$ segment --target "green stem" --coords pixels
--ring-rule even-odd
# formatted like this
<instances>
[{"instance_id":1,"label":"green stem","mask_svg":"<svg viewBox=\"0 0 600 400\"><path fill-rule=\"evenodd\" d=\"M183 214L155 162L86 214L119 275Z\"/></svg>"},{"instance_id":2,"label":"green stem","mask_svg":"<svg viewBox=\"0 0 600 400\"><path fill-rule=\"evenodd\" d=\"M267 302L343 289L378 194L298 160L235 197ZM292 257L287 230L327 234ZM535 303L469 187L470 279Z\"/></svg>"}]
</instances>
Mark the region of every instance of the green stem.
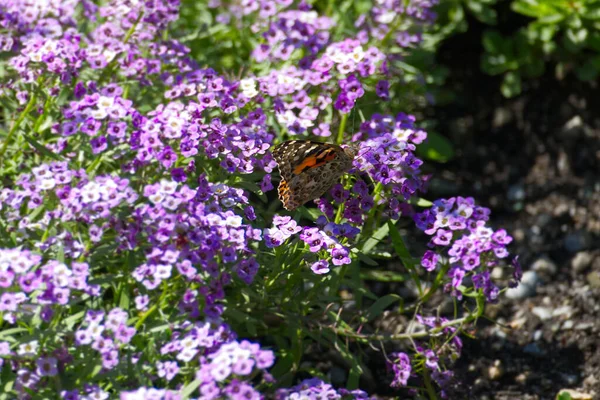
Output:
<instances>
[{"instance_id":1,"label":"green stem","mask_svg":"<svg viewBox=\"0 0 600 400\"><path fill-rule=\"evenodd\" d=\"M9 132L0 151L0 168L1 170L4 159L4 156L7 149L8 145L12 138L14 134L31 111L35 105L37 101L37 96L35 92L33 92L29 101L25 108L16 120Z\"/></svg>"},{"instance_id":2,"label":"green stem","mask_svg":"<svg viewBox=\"0 0 600 400\"><path fill-rule=\"evenodd\" d=\"M428 371L426 367L423 370L423 375L425 387L430 399L433 400L437 400L438 398L434 388L433 388L430 376Z\"/></svg>"},{"instance_id":3,"label":"green stem","mask_svg":"<svg viewBox=\"0 0 600 400\"><path fill-rule=\"evenodd\" d=\"M415 304L406 310L409 311L421 305L426 303L436 292L439 287L443 281L445 277L450 266L450 264L446 262L439 271L432 285L425 295L423 295L419 301Z\"/></svg>"},{"instance_id":4,"label":"green stem","mask_svg":"<svg viewBox=\"0 0 600 400\"><path fill-rule=\"evenodd\" d=\"M393 341L402 340L423 338L435 335L447 327L466 324L477 318L473 315L469 315L469 316L450 321L440 325L439 327L433 328L427 331L422 331L410 333L392 334L361 334L344 329L331 326L326 326L337 334L349 338L370 341ZM321 325L320 328L324 328Z\"/></svg>"},{"instance_id":5,"label":"green stem","mask_svg":"<svg viewBox=\"0 0 600 400\"><path fill-rule=\"evenodd\" d=\"M115 57L106 67L101 75L99 79L99 83L104 84L106 80L114 74L114 70L117 63L117 58ZM143 18L144 12L140 12L140 13L134 24L130 28L127 32L123 40L123 43L126 44L130 39L142 18Z\"/></svg>"},{"instance_id":6,"label":"green stem","mask_svg":"<svg viewBox=\"0 0 600 400\"><path fill-rule=\"evenodd\" d=\"M376 213L377 209L377 204L381 197L381 192L383 188L383 184L380 182L378 182L373 191L374 193L374 206L369 212L365 221L363 225L363 231L361 234L361 242L362 240L361 248L369 237L373 231L373 219ZM363 238L365 239L363 242Z\"/></svg>"},{"instance_id":7,"label":"green stem","mask_svg":"<svg viewBox=\"0 0 600 400\"><path fill-rule=\"evenodd\" d=\"M135 330L139 330L147 318L158 309L158 305L154 304L151 308L141 315L138 321L135 326Z\"/></svg>"},{"instance_id":8,"label":"green stem","mask_svg":"<svg viewBox=\"0 0 600 400\"><path fill-rule=\"evenodd\" d=\"M345 203L343 203L339 205L338 208L334 221L337 225L338 224L340 223L342 219L343 213L345 207Z\"/></svg>"},{"instance_id":9,"label":"green stem","mask_svg":"<svg viewBox=\"0 0 600 400\"><path fill-rule=\"evenodd\" d=\"M381 47L385 46L393 34L398 28L402 22L402 17L397 15L391 26L389 30L381 41Z\"/></svg>"},{"instance_id":10,"label":"green stem","mask_svg":"<svg viewBox=\"0 0 600 400\"><path fill-rule=\"evenodd\" d=\"M347 124L348 114L342 114L341 120L336 141L337 144L342 144L343 142L343 138L346 125Z\"/></svg>"}]
</instances>

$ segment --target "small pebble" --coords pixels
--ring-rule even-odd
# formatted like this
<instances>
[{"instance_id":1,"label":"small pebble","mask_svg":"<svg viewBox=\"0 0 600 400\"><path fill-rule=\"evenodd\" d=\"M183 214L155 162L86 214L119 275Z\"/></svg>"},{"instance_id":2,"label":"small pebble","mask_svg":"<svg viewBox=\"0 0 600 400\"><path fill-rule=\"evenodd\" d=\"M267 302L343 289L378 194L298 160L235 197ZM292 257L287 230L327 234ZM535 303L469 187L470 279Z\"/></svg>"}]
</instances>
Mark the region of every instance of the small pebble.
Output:
<instances>
[{"instance_id":1,"label":"small pebble","mask_svg":"<svg viewBox=\"0 0 600 400\"><path fill-rule=\"evenodd\" d=\"M573 328L574 326L574 322L572 320L568 320L563 323L562 328L564 330L569 330Z\"/></svg>"},{"instance_id":2,"label":"small pebble","mask_svg":"<svg viewBox=\"0 0 600 400\"><path fill-rule=\"evenodd\" d=\"M522 200L525 198L525 194L524 187L522 184L514 184L509 187L507 194L507 198L511 201L513 201L513 202Z\"/></svg>"},{"instance_id":3,"label":"small pebble","mask_svg":"<svg viewBox=\"0 0 600 400\"><path fill-rule=\"evenodd\" d=\"M546 307L541 307L537 306L532 308L532 313L535 315L541 320L543 321L552 318L552 311L550 308Z\"/></svg>"},{"instance_id":4,"label":"small pebble","mask_svg":"<svg viewBox=\"0 0 600 400\"><path fill-rule=\"evenodd\" d=\"M494 280L499 280L504 279L505 272L503 267L496 267L494 269L493 267L490 277Z\"/></svg>"},{"instance_id":5,"label":"small pebble","mask_svg":"<svg viewBox=\"0 0 600 400\"><path fill-rule=\"evenodd\" d=\"M528 378L529 374L528 372L523 372L515 377L515 381L520 384L523 385L526 383Z\"/></svg>"},{"instance_id":6,"label":"small pebble","mask_svg":"<svg viewBox=\"0 0 600 400\"><path fill-rule=\"evenodd\" d=\"M487 370L486 373L487 378L493 381L499 380L504 374L504 369L500 360L495 360L494 365L490 366Z\"/></svg>"},{"instance_id":7,"label":"small pebble","mask_svg":"<svg viewBox=\"0 0 600 400\"><path fill-rule=\"evenodd\" d=\"M581 251L576 253L571 262L571 266L574 272L581 272L587 269L591 264L594 257L593 253L589 251Z\"/></svg>"},{"instance_id":8,"label":"small pebble","mask_svg":"<svg viewBox=\"0 0 600 400\"><path fill-rule=\"evenodd\" d=\"M539 258L533 262L531 268L535 271L542 274L553 275L557 273L557 266L548 256L544 256Z\"/></svg>"},{"instance_id":9,"label":"small pebble","mask_svg":"<svg viewBox=\"0 0 600 400\"><path fill-rule=\"evenodd\" d=\"M574 328L576 330L587 330L593 328L595 325L595 323L591 322L580 322L582 323L578 323Z\"/></svg>"},{"instance_id":10,"label":"small pebble","mask_svg":"<svg viewBox=\"0 0 600 400\"><path fill-rule=\"evenodd\" d=\"M545 352L535 343L530 343L523 347L523 352L536 356L541 356L545 354Z\"/></svg>"},{"instance_id":11,"label":"small pebble","mask_svg":"<svg viewBox=\"0 0 600 400\"><path fill-rule=\"evenodd\" d=\"M576 374L560 374L561 379L567 384L567 385L572 386L576 385L579 379L579 376Z\"/></svg>"},{"instance_id":12,"label":"small pebble","mask_svg":"<svg viewBox=\"0 0 600 400\"><path fill-rule=\"evenodd\" d=\"M600 273L597 271L591 271L586 277L588 284L593 288L600 288Z\"/></svg>"},{"instance_id":13,"label":"small pebble","mask_svg":"<svg viewBox=\"0 0 600 400\"><path fill-rule=\"evenodd\" d=\"M581 231L577 231L569 234L565 237L564 241L564 245L566 250L571 253L576 253L585 249L589 246L590 239L589 235L585 232Z\"/></svg>"},{"instance_id":14,"label":"small pebble","mask_svg":"<svg viewBox=\"0 0 600 400\"><path fill-rule=\"evenodd\" d=\"M567 318L571 317L573 313L573 309L570 305L566 305L554 309L552 312L552 317L565 316L567 316Z\"/></svg>"}]
</instances>

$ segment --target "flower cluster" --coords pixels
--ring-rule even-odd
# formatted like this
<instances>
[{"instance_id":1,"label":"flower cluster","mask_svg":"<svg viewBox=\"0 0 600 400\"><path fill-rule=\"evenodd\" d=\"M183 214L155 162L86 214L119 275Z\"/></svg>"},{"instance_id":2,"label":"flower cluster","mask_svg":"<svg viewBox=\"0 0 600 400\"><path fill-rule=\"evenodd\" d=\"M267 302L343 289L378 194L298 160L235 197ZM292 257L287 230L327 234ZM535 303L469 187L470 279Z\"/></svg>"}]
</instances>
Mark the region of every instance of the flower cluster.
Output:
<instances>
[{"instance_id":1,"label":"flower cluster","mask_svg":"<svg viewBox=\"0 0 600 400\"><path fill-rule=\"evenodd\" d=\"M324 382L317 378L312 378L310 379L306 379L297 385L287 389L279 389L275 397L278 400L315 399L330 399L334 400L341 399L370 399L367 393L361 390L355 390L351 391L344 389L336 389L330 384Z\"/></svg>"},{"instance_id":2,"label":"flower cluster","mask_svg":"<svg viewBox=\"0 0 600 400\"><path fill-rule=\"evenodd\" d=\"M273 219L274 228L264 229L265 244L269 247L277 247L281 245L289 238L298 233L299 233L299 239L304 242L310 253L315 253L320 259L312 264L311 269L315 274L325 274L329 272L329 258L334 266L339 266L351 263L350 255L350 249L342 243L354 239L360 230L346 223L342 224L338 224L322 219L319 227L301 227L289 216L282 216L276 215Z\"/></svg>"},{"instance_id":3,"label":"flower cluster","mask_svg":"<svg viewBox=\"0 0 600 400\"><path fill-rule=\"evenodd\" d=\"M88 263L74 262L69 266L53 259L42 264L42 258L28 250L10 249L0 249L0 285L2 289L0 297L0 310L5 321L14 324L21 319L29 318L39 311L43 322L50 322L54 314L56 307L64 306L75 300L80 299L85 295L94 296L99 295L99 286L90 284L87 281L90 275Z\"/></svg>"},{"instance_id":4,"label":"flower cluster","mask_svg":"<svg viewBox=\"0 0 600 400\"><path fill-rule=\"evenodd\" d=\"M485 226L489 216L490 210L484 207L476 206L473 198L456 197L448 199L442 199L435 201L431 209L415 215L416 225L427 234L433 236L429 244L433 248L448 248L447 255L451 267L447 273L451 280L446 289L458 297L462 297L462 293L459 289L466 275L470 275L475 289L482 289L488 301L496 301L500 290L492 281L490 275L490 269L498 265L501 260L510 256L506 246L513 241L504 229L495 231ZM422 265L429 271L433 271L437 266L440 259L439 254L429 249L423 256ZM515 276L516 281L520 278Z\"/></svg>"},{"instance_id":5,"label":"flower cluster","mask_svg":"<svg viewBox=\"0 0 600 400\"><path fill-rule=\"evenodd\" d=\"M360 80L386 71L381 68L386 56L377 48L372 46L365 50L358 40L348 39L328 45L323 52L308 65L299 67L293 66L284 67L278 70L273 70L257 79L261 93L272 98L277 121L293 134L302 134L309 131L316 136L330 136L330 124L326 122L316 123L322 111L327 109L333 102L334 108L345 114L349 113L354 107L357 100L365 94L365 88ZM382 81L377 86L377 92L381 97L385 97L387 81Z\"/></svg>"},{"instance_id":6,"label":"flower cluster","mask_svg":"<svg viewBox=\"0 0 600 400\"><path fill-rule=\"evenodd\" d=\"M407 200L419 192L424 192L429 177L421 174L420 168L423 162L414 153L417 145L423 142L427 137L424 131L415 127L413 116L399 113L395 118L376 114L372 119L362 123L360 132L354 135L353 141L361 144L353 165L359 170L368 173L375 184L381 188L377 205L385 202L385 212L391 219L397 219L401 213L405 204L402 200ZM372 207L373 202L368 193L366 185L358 181L353 191L361 209L368 209ZM358 213L360 207L354 207L354 211ZM356 215L355 222L361 222Z\"/></svg>"},{"instance_id":7,"label":"flower cluster","mask_svg":"<svg viewBox=\"0 0 600 400\"><path fill-rule=\"evenodd\" d=\"M397 44L401 47L415 46L422 41L421 30L436 19L436 14L432 9L438 2L438 0L412 0L409 2L405 2L394 0L381 0L377 2L377 6L371 8L369 12L362 15L356 20L355 25L359 30L358 37L365 41L369 39L369 37L382 40L389 36L393 36Z\"/></svg>"},{"instance_id":8,"label":"flower cluster","mask_svg":"<svg viewBox=\"0 0 600 400\"><path fill-rule=\"evenodd\" d=\"M137 389L132 391L125 391L120 393L120 400L144 400L148 399L153 400L179 400L183 397L174 391L163 389L149 388L145 387L141 387Z\"/></svg>"},{"instance_id":9,"label":"flower cluster","mask_svg":"<svg viewBox=\"0 0 600 400\"><path fill-rule=\"evenodd\" d=\"M262 35L265 41L253 50L253 57L258 63L266 60L283 61L290 59L296 49L302 49L306 51L305 57L300 61L300 65L307 65L314 56L329 42L330 30L333 25L333 20L328 17L319 15L316 11L308 10L289 10L278 13L273 3L265 2L265 6L261 7L261 18L276 16L263 30Z\"/></svg>"},{"instance_id":10,"label":"flower cluster","mask_svg":"<svg viewBox=\"0 0 600 400\"><path fill-rule=\"evenodd\" d=\"M212 399L239 394L240 398L260 398L260 394L251 384L243 381L252 379L259 372L264 373L264 379L271 379L266 369L272 366L275 359L272 351L261 349L259 345L245 340L240 341L234 340L235 336L224 323L213 329L210 323L203 323L199 322L193 325L185 323L172 335L172 340L161 347L160 352L163 360L173 356L175 360L158 362L158 376L168 381L172 380L179 371L178 361L183 363L198 362L196 377L201 383L200 392L206 398Z\"/></svg>"},{"instance_id":11,"label":"flower cluster","mask_svg":"<svg viewBox=\"0 0 600 400\"><path fill-rule=\"evenodd\" d=\"M26 240L36 232L43 232L50 226L56 224L63 227L58 234L49 236L45 241L37 243L41 250L60 245L67 256L80 257L85 246L63 225L70 221L81 221L87 225L86 229L92 242L100 241L105 230L110 227L109 219L116 220L114 215L117 208L133 204L138 196L129 185L129 180L115 176L100 176L90 179L84 170L71 170L66 162L53 162L34 167L31 173L23 173L17 181L17 189L4 188L0 193L0 200L3 204L0 214L7 221L18 224L18 236L20 240ZM30 212L42 206L45 211L34 220L30 216ZM59 201L48 201L53 198Z\"/></svg>"},{"instance_id":12,"label":"flower cluster","mask_svg":"<svg viewBox=\"0 0 600 400\"><path fill-rule=\"evenodd\" d=\"M10 41L10 46L6 45L4 51L8 51L12 49L12 44L20 39L32 36L37 36L54 38L62 35L66 27L74 25L75 7L78 1L70 0L52 0L44 2L11 0L7 0L1 2L0 24L7 33L3 38Z\"/></svg>"},{"instance_id":13,"label":"flower cluster","mask_svg":"<svg viewBox=\"0 0 600 400\"><path fill-rule=\"evenodd\" d=\"M136 332L135 328L127 326L128 313L119 308L114 308L106 314L102 311L88 311L84 320L85 327L81 327L75 331L75 342L76 346L89 346L100 354L102 361L102 367L108 370L113 369L119 362L119 349L130 342Z\"/></svg>"},{"instance_id":14,"label":"flower cluster","mask_svg":"<svg viewBox=\"0 0 600 400\"><path fill-rule=\"evenodd\" d=\"M406 386L411 375L412 370L410 358L406 353L400 352L390 354L390 359L388 362L388 366L392 369L394 376L393 380L391 384L392 387L399 387Z\"/></svg>"},{"instance_id":15,"label":"flower cluster","mask_svg":"<svg viewBox=\"0 0 600 400\"><path fill-rule=\"evenodd\" d=\"M417 375L416 369L426 368L431 377L441 389L440 394L442 398L448 398L447 392L450 388L450 383L454 375L452 371L444 369L444 365L452 364L460 355L462 348L462 341L456 334L457 328L449 325L449 320L443 317L424 317L417 314L415 320L425 328L440 330L433 335L435 339L428 345L420 345L416 346L416 353L414 357L414 362L415 370L408 354L401 352L392 353L387 365L393 373L393 380L391 385L394 387L406 387L409 379Z\"/></svg>"}]
</instances>

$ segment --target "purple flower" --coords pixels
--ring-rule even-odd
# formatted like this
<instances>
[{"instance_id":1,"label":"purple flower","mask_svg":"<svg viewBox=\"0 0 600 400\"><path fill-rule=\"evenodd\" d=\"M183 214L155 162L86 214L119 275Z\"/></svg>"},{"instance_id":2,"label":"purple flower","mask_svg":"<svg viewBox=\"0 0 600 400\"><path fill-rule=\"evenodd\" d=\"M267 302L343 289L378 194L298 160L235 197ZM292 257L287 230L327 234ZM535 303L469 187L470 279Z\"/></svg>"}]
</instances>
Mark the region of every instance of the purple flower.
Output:
<instances>
[{"instance_id":1,"label":"purple flower","mask_svg":"<svg viewBox=\"0 0 600 400\"><path fill-rule=\"evenodd\" d=\"M431 250L427 250L424 254L421 260L421 265L429 272L430 272L436 269L437 263L439 259L439 255L433 251Z\"/></svg>"},{"instance_id":2,"label":"purple flower","mask_svg":"<svg viewBox=\"0 0 600 400\"><path fill-rule=\"evenodd\" d=\"M341 184L337 184L336 183L330 191L330 192L335 202L340 203L342 203L347 200L350 194L349 190L344 190L343 186Z\"/></svg>"},{"instance_id":3,"label":"purple flower","mask_svg":"<svg viewBox=\"0 0 600 400\"><path fill-rule=\"evenodd\" d=\"M302 231L302 227L298 226L296 221L294 220L290 220L290 221L286 223L279 226L279 228L284 236L284 237L288 238L297 233Z\"/></svg>"},{"instance_id":4,"label":"purple flower","mask_svg":"<svg viewBox=\"0 0 600 400\"><path fill-rule=\"evenodd\" d=\"M249 375L252 371L255 364L255 361L251 359L240 359L232 365L232 370L234 374L243 376L245 375Z\"/></svg>"},{"instance_id":5,"label":"purple flower","mask_svg":"<svg viewBox=\"0 0 600 400\"><path fill-rule=\"evenodd\" d=\"M378 96L384 100L389 100L389 81L385 80L381 80L377 82L376 87L376 92L377 96Z\"/></svg>"},{"instance_id":6,"label":"purple flower","mask_svg":"<svg viewBox=\"0 0 600 400\"><path fill-rule=\"evenodd\" d=\"M265 193L273 189L273 186L271 180L271 176L270 174L266 174L262 179L260 187L262 192Z\"/></svg>"},{"instance_id":7,"label":"purple flower","mask_svg":"<svg viewBox=\"0 0 600 400\"><path fill-rule=\"evenodd\" d=\"M345 247L335 247L332 251L331 253L332 259L333 264L337 266L343 265L352 263L351 262L351 260L348 255L349 254Z\"/></svg>"},{"instance_id":8,"label":"purple flower","mask_svg":"<svg viewBox=\"0 0 600 400\"><path fill-rule=\"evenodd\" d=\"M167 381L171 381L178 373L180 369L176 361L168 361L164 362L157 361L157 375L160 377L164 377Z\"/></svg>"},{"instance_id":9,"label":"purple flower","mask_svg":"<svg viewBox=\"0 0 600 400\"><path fill-rule=\"evenodd\" d=\"M36 373L40 376L53 376L57 375L58 371L57 366L57 359L54 357L41 357L36 361L37 367Z\"/></svg>"},{"instance_id":10,"label":"purple flower","mask_svg":"<svg viewBox=\"0 0 600 400\"><path fill-rule=\"evenodd\" d=\"M314 273L320 275L328 273L330 271L329 267L329 263L325 260L320 260L312 264L311 269Z\"/></svg>"},{"instance_id":11,"label":"purple flower","mask_svg":"<svg viewBox=\"0 0 600 400\"><path fill-rule=\"evenodd\" d=\"M400 352L390 354L391 360L390 360L392 369L394 373L394 378L391 384L392 387L397 387L406 386L412 370L409 356L404 353Z\"/></svg>"},{"instance_id":12,"label":"purple flower","mask_svg":"<svg viewBox=\"0 0 600 400\"><path fill-rule=\"evenodd\" d=\"M275 228L271 228L269 229L265 229L264 232L265 245L270 248L278 247L285 241L285 237L279 229Z\"/></svg>"},{"instance_id":13,"label":"purple flower","mask_svg":"<svg viewBox=\"0 0 600 400\"><path fill-rule=\"evenodd\" d=\"M443 229L439 229L436 233L436 237L432 240L434 244L438 245L439 246L448 246L450 243L452 239L452 233L451 231L447 231Z\"/></svg>"},{"instance_id":14,"label":"purple flower","mask_svg":"<svg viewBox=\"0 0 600 400\"><path fill-rule=\"evenodd\" d=\"M349 113L352 109L354 105L354 101L349 98L346 93L342 92L338 96L334 104L334 108L345 114Z\"/></svg>"}]
</instances>

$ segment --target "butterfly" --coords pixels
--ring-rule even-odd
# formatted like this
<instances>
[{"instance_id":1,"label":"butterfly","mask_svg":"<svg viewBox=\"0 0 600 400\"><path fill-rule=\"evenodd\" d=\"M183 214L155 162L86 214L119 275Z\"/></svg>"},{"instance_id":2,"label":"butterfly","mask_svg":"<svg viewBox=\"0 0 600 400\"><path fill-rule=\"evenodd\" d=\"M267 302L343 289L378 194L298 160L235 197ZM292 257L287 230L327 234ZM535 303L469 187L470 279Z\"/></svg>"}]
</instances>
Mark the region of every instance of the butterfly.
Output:
<instances>
[{"instance_id":1,"label":"butterfly","mask_svg":"<svg viewBox=\"0 0 600 400\"><path fill-rule=\"evenodd\" d=\"M274 148L273 155L278 165L281 177L278 189L279 198L285 209L291 211L309 201L320 197L338 181L342 174L350 169L354 158L357 153L357 148L353 146L343 147L337 145L306 140L292 140L281 143Z\"/></svg>"}]
</instances>

